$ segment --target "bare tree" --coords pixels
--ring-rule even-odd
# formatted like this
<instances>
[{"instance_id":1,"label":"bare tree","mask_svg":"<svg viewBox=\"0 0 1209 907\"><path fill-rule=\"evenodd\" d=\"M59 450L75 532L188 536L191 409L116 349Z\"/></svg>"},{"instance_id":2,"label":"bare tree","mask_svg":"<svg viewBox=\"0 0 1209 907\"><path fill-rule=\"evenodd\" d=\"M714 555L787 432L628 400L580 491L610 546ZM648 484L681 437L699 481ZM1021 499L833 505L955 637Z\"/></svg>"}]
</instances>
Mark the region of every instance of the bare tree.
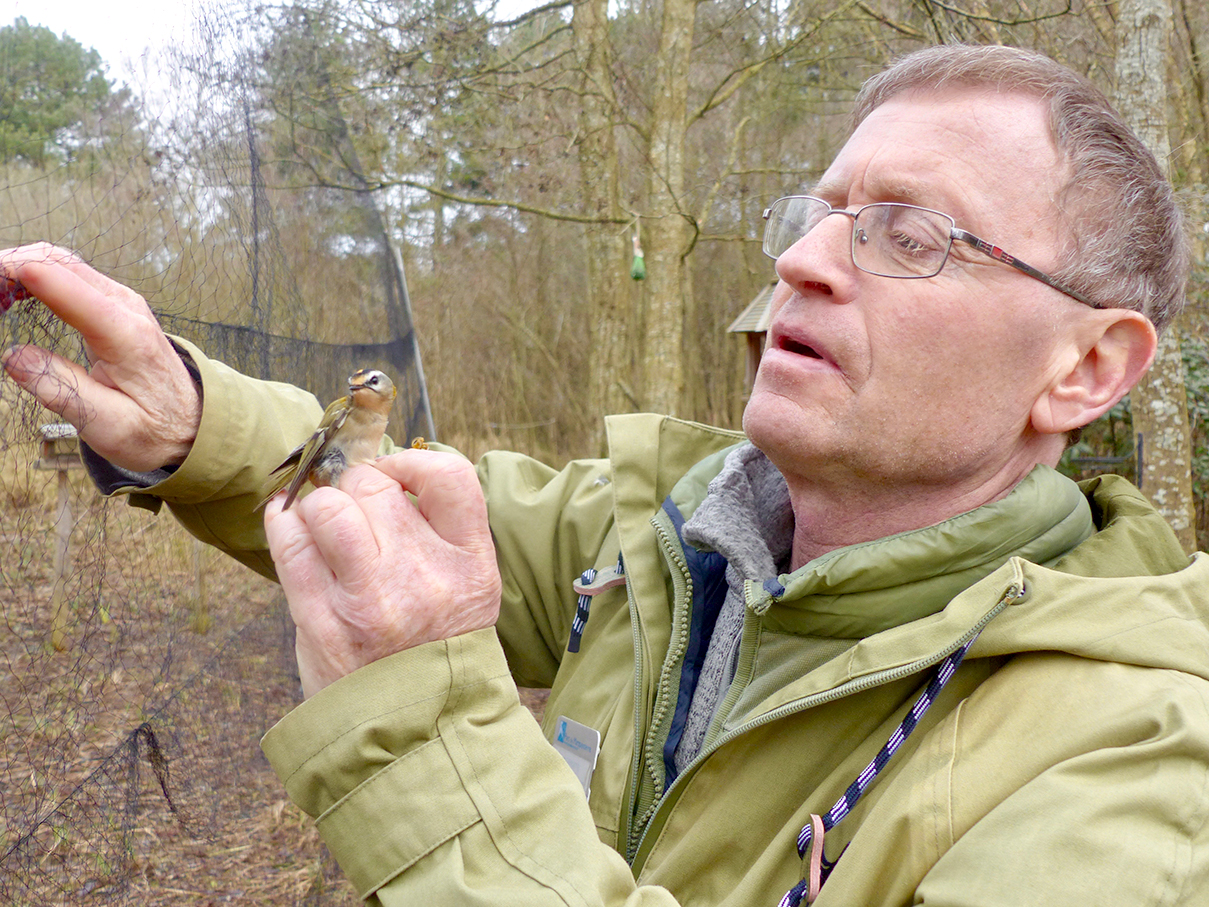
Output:
<instances>
[{"instance_id":1,"label":"bare tree","mask_svg":"<svg viewBox=\"0 0 1209 907\"><path fill-rule=\"evenodd\" d=\"M606 0L585 0L575 5L571 23L578 66L580 70L579 161L584 213L599 218L601 223L587 225L585 254L592 339L589 356L590 411L597 413L623 412L633 408L633 367L637 326L631 312L631 287L619 264L625 260L628 238L615 223L622 219L618 151L614 132L618 104L613 84ZM599 418L590 434L592 448L600 450L603 439Z\"/></svg>"},{"instance_id":2,"label":"bare tree","mask_svg":"<svg viewBox=\"0 0 1209 907\"><path fill-rule=\"evenodd\" d=\"M693 239L693 228L683 208L689 79L697 4L697 0L664 0L648 136L647 204L648 208L646 251L648 270L644 366L645 404L660 412L675 413L681 409L684 388L683 339L686 306L691 292L691 272L684 263Z\"/></svg>"},{"instance_id":3,"label":"bare tree","mask_svg":"<svg viewBox=\"0 0 1209 907\"><path fill-rule=\"evenodd\" d=\"M1153 367L1131 394L1131 409L1140 458L1137 475L1140 486L1173 527L1187 551L1196 550L1195 515L1191 482L1191 445L1178 325L1173 325L1162 335ZM1166 120L1167 68L1171 50L1172 12L1169 0L1123 0L1118 14L1117 103L1124 118L1162 163L1168 160L1170 151Z\"/></svg>"}]
</instances>

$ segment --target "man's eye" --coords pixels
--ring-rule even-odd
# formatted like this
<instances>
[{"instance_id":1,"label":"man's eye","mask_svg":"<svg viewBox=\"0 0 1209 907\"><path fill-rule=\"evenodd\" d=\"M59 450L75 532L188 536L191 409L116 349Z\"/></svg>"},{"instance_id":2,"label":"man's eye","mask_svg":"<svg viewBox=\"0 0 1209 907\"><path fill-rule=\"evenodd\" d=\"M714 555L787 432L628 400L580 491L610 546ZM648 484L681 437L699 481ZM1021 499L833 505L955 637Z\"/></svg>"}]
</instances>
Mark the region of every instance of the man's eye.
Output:
<instances>
[{"instance_id":1,"label":"man's eye","mask_svg":"<svg viewBox=\"0 0 1209 907\"><path fill-rule=\"evenodd\" d=\"M903 232L899 232L892 235L892 241L902 252L913 253L926 249L926 245L917 238Z\"/></svg>"}]
</instances>

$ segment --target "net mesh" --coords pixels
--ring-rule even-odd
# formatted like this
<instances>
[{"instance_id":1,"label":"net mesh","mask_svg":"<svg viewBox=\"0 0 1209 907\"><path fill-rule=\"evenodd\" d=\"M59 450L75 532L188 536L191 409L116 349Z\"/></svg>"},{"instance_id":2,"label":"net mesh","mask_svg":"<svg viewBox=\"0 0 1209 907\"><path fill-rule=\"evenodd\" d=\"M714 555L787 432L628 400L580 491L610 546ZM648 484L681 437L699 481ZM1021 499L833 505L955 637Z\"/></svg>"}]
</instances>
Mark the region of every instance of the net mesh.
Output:
<instances>
[{"instance_id":1,"label":"net mesh","mask_svg":"<svg viewBox=\"0 0 1209 907\"><path fill-rule=\"evenodd\" d=\"M0 385L0 621L0 904L354 904L354 894L326 855L309 820L291 806L259 750L258 738L300 698L290 622L278 587L195 543L170 519L100 498L73 456L41 448L48 414L6 382ZM340 395L350 372L371 366L389 373L400 390L390 424L393 437L434 436L401 260L373 195L356 182L356 163L348 161L349 189L274 189L264 92L255 90L265 64L254 56L255 10L214 5L198 19L190 39L143 64L143 81L130 92L114 92L44 154L6 154L0 160L0 248L42 240L73 249L93 266L144 295L167 329L248 374L307 387L324 402ZM79 338L31 299L14 304L4 322L8 343L33 343L84 363ZM313 238L299 234L319 217L341 228ZM323 98L325 116L341 116L335 99Z\"/></svg>"},{"instance_id":2,"label":"net mesh","mask_svg":"<svg viewBox=\"0 0 1209 907\"><path fill-rule=\"evenodd\" d=\"M356 368L386 370L400 391L389 429L396 441L435 436L400 257L390 237L403 237L423 321L444 439L471 455L500 445L553 462L594 450L598 428L592 367L612 328L627 323L610 392L644 409L645 311L659 267L652 240L649 116L659 81L658 4L621 4L610 27L617 175L591 159L582 81L569 16L584 4L542 4L504 29L491 23L499 3L207 0L175 47L143 58L128 90L92 93L44 144L0 115L0 247L45 240L67 248L147 299L165 327L246 373L302 386L329 402ZM0 904L344 904L355 897L260 756L257 738L299 699L289 622L277 587L194 542L171 519L102 499L70 457L40 448L48 415L6 381L0 387ZM684 330L691 419L737 427L742 408L741 347L724 328L769 281L771 265L755 243L765 203L820 172L838 148L853 90L885 58L926 41L959 40L1046 47L1102 84L1110 83L1112 22L1057 1L1030 12L1023 3L991 1L986 16L935 4L898 4L892 18L833 4L700 4L693 67L694 124L684 142L692 176L678 205L697 220ZM83 363L81 342L33 300L20 301L0 323L6 343L31 342ZM594 179L618 179L630 222L580 223L586 189ZM1209 357L1186 348L1197 434L1196 476L1205 475ZM1135 446L1121 406L1081 452L1127 460ZM611 243L625 286L608 297L619 318L602 324L596 287ZM0 105L10 103L23 62L0 41ZM630 281L632 234L648 244L647 280ZM1185 142L1176 158L1189 167L1200 152ZM58 109L53 100L26 107L50 118ZM1204 30L1193 4L1181 27ZM1198 478L1202 538L1209 522ZM391 183L376 190L365 168Z\"/></svg>"}]
</instances>

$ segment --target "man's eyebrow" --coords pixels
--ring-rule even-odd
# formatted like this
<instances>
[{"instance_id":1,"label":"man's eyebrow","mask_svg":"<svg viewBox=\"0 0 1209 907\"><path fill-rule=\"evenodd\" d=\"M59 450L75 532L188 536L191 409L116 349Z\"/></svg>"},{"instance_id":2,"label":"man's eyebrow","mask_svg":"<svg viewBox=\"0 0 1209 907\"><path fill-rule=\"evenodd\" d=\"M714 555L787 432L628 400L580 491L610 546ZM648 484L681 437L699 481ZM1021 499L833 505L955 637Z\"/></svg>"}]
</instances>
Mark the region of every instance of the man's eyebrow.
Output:
<instances>
[{"instance_id":1,"label":"man's eyebrow","mask_svg":"<svg viewBox=\"0 0 1209 907\"><path fill-rule=\"evenodd\" d=\"M935 189L921 182L913 180L899 180L892 183L875 182L876 192L888 201L892 201L925 206L934 205L936 197Z\"/></svg>"},{"instance_id":2,"label":"man's eyebrow","mask_svg":"<svg viewBox=\"0 0 1209 907\"><path fill-rule=\"evenodd\" d=\"M869 202L897 202L932 208L936 207L937 200L935 187L921 181L908 178L897 178L892 181L875 178L868 183ZM832 203L848 201L849 189L846 181L824 179L815 184L807 193Z\"/></svg>"},{"instance_id":3,"label":"man's eyebrow","mask_svg":"<svg viewBox=\"0 0 1209 907\"><path fill-rule=\"evenodd\" d=\"M821 180L807 190L806 194L828 201L841 200L845 198L847 193L844 184L838 180Z\"/></svg>"}]
</instances>

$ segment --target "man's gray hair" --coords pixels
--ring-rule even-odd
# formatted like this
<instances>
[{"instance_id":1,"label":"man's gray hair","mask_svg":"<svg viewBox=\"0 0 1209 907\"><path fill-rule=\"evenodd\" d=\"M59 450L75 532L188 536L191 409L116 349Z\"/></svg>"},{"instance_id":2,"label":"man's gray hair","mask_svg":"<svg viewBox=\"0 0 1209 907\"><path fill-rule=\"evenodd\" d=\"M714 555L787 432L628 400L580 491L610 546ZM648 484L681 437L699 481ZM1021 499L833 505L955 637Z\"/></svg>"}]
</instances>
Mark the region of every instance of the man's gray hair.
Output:
<instances>
[{"instance_id":1,"label":"man's gray hair","mask_svg":"<svg viewBox=\"0 0 1209 907\"><path fill-rule=\"evenodd\" d=\"M1133 309L1146 315L1160 331L1182 310L1189 265L1189 250L1183 217L1170 184L1153 155L1124 122L1102 93L1088 80L1050 58L1034 52L1002 46L935 46L907 55L867 81L858 94L853 113L854 128L875 108L895 95L969 87L1025 94L1042 100L1048 106L1051 135L1070 175L1057 201L1062 210L1062 222L1068 234L1052 276L1104 306Z\"/></svg>"}]
</instances>

